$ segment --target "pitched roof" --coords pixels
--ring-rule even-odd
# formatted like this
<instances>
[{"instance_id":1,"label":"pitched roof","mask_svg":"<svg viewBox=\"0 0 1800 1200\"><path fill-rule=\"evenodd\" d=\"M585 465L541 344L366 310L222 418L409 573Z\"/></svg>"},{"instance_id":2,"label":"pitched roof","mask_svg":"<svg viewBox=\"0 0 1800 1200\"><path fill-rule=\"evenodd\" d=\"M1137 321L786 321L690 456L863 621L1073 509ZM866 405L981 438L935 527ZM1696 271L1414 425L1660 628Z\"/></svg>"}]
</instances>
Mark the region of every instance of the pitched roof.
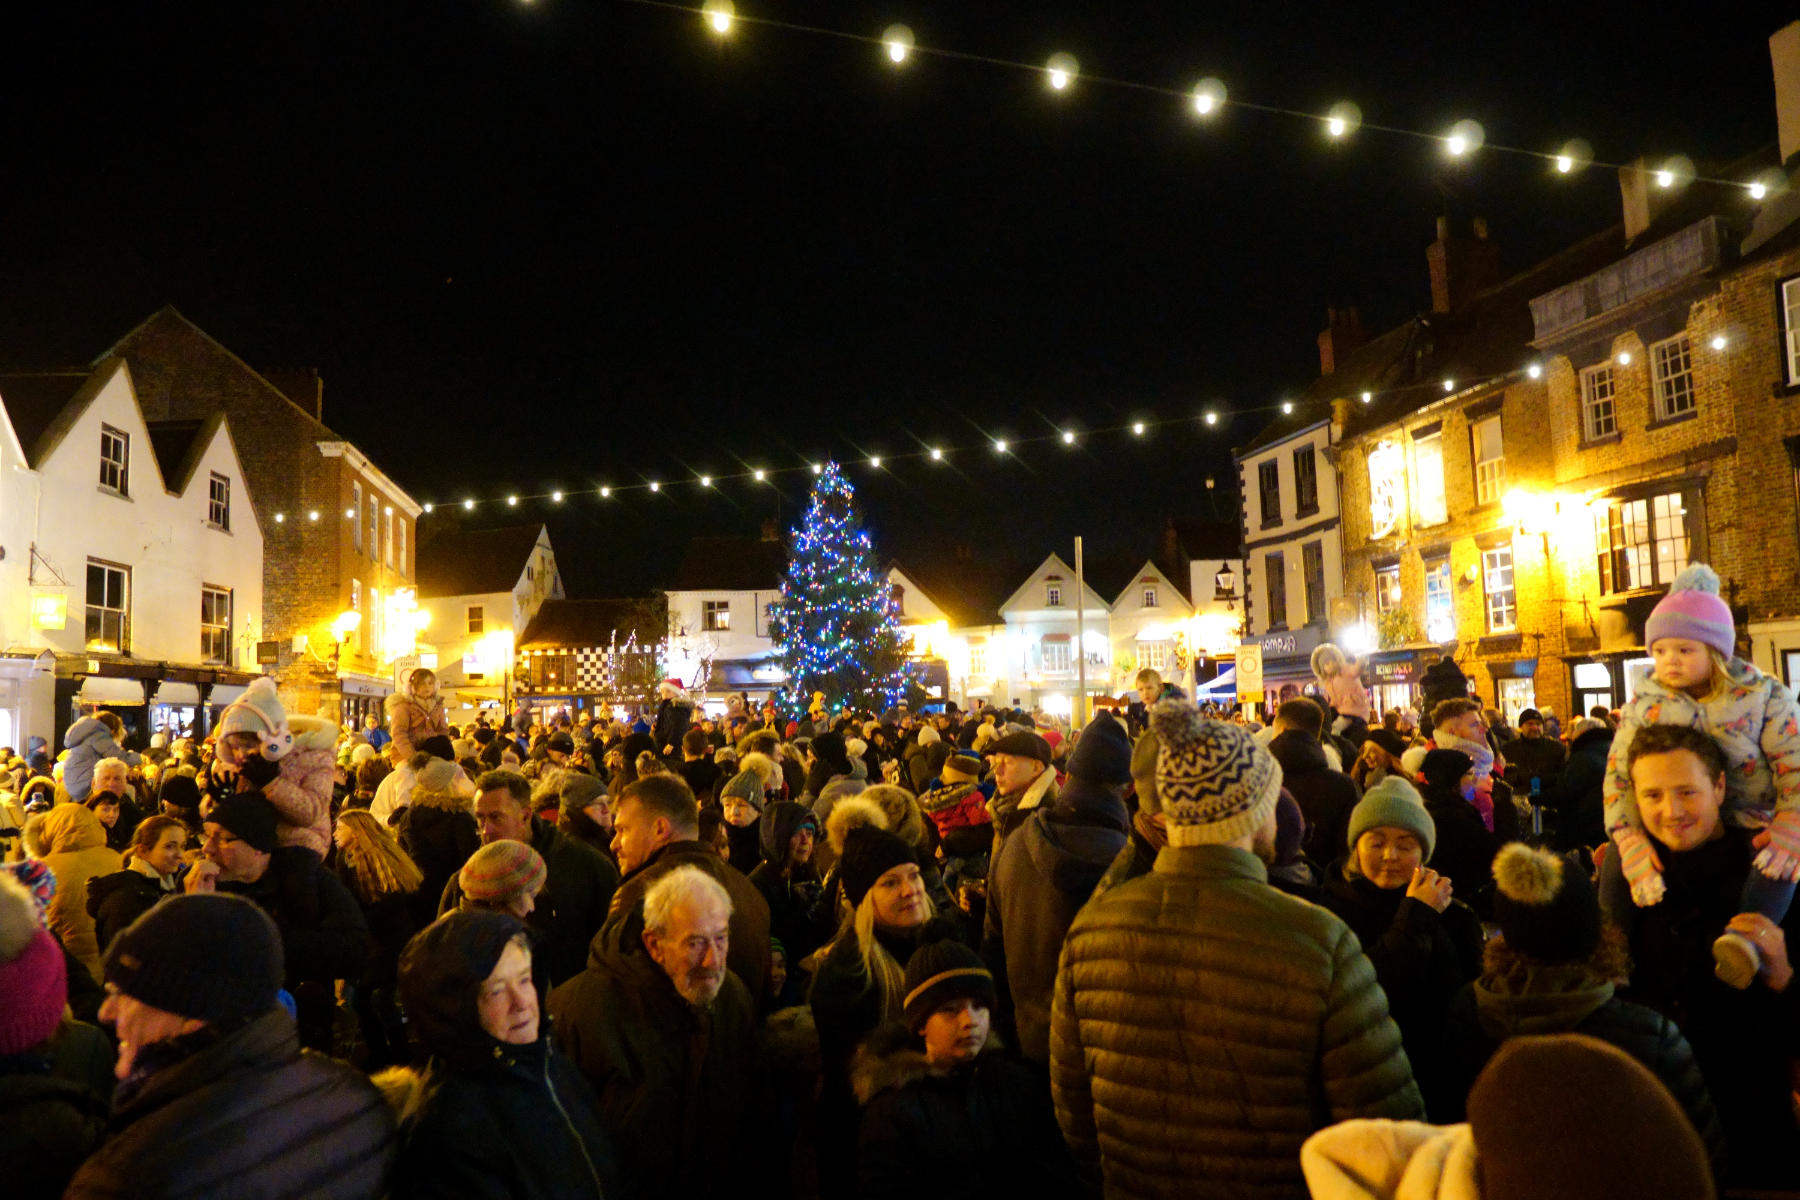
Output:
<instances>
[{"instance_id":1,"label":"pitched roof","mask_svg":"<svg viewBox=\"0 0 1800 1200\"><path fill-rule=\"evenodd\" d=\"M673 592L708 591L758 591L779 589L787 568L787 552L783 543L755 537L708 536L691 539L667 590Z\"/></svg>"},{"instance_id":2,"label":"pitched roof","mask_svg":"<svg viewBox=\"0 0 1800 1200\"><path fill-rule=\"evenodd\" d=\"M153 452L166 490L175 494L185 494L201 459L226 421L224 412L216 412L202 420L146 422Z\"/></svg>"},{"instance_id":3,"label":"pitched roof","mask_svg":"<svg viewBox=\"0 0 1800 1200\"><path fill-rule=\"evenodd\" d=\"M61 437L49 437L53 425L95 372L83 369L79 370L0 374L0 398L30 465L36 469Z\"/></svg>"},{"instance_id":4,"label":"pitched roof","mask_svg":"<svg viewBox=\"0 0 1800 1200\"><path fill-rule=\"evenodd\" d=\"M607 646L615 635L623 643L635 632L640 643L653 645L667 634L667 605L661 596L634 599L546 600L517 642L520 648L579 647Z\"/></svg>"},{"instance_id":5,"label":"pitched roof","mask_svg":"<svg viewBox=\"0 0 1800 1200\"><path fill-rule=\"evenodd\" d=\"M420 598L426 598L511 592L521 577L545 528L541 523L474 531L446 530L417 549L415 574Z\"/></svg>"},{"instance_id":6,"label":"pitched roof","mask_svg":"<svg viewBox=\"0 0 1800 1200\"><path fill-rule=\"evenodd\" d=\"M890 564L898 567L923 590L946 614L951 626L966 627L1003 624L999 605L1018 588L1019 580L1037 565L1005 561L971 552L963 558L960 551L949 557L926 557Z\"/></svg>"},{"instance_id":7,"label":"pitched roof","mask_svg":"<svg viewBox=\"0 0 1800 1200\"><path fill-rule=\"evenodd\" d=\"M1239 554L1242 541L1242 531L1237 521L1196 518L1173 518L1172 522L1181 550L1191 560L1206 560L1236 558ZM1168 571L1168 564L1158 564Z\"/></svg>"}]
</instances>

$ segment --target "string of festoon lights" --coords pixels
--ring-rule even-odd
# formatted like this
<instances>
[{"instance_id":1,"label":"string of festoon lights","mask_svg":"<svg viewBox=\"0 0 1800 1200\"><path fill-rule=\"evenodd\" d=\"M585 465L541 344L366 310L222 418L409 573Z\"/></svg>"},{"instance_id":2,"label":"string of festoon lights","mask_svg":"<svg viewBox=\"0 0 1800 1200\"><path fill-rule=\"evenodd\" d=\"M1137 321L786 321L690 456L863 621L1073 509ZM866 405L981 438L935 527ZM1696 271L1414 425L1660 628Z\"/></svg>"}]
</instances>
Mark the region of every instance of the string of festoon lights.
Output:
<instances>
[{"instance_id":1,"label":"string of festoon lights","mask_svg":"<svg viewBox=\"0 0 1800 1200\"><path fill-rule=\"evenodd\" d=\"M1058 98L1073 95L1078 85L1127 90L1171 99L1182 105L1196 120L1206 123L1232 108L1307 122L1317 126L1327 141L1346 141L1361 130L1434 144L1449 159L1469 159L1479 151L1530 158L1545 163L1551 176L1576 176L1589 167L1641 171L1659 188L1672 189L1698 183L1734 189L1759 202L1788 188L1788 176L1775 167L1746 180L1697 175L1694 161L1681 154L1644 166L1598 160L1589 142L1576 137L1551 150L1487 142L1482 124L1469 118L1456 121L1448 129L1432 131L1364 121L1361 107L1346 99L1321 112L1233 97L1222 80L1210 76L1185 89L1136 80L1084 73L1075 55L1060 51L1039 64L920 43L909 26L894 23L877 35L806 24L740 11L732 0L706 0L698 6L669 0L618 0L623 3L695 17L715 38L728 39L743 25L834 39L870 46L891 69L903 70L921 56L971 63L1040 76L1047 91Z\"/></svg>"},{"instance_id":2,"label":"string of festoon lights","mask_svg":"<svg viewBox=\"0 0 1800 1200\"><path fill-rule=\"evenodd\" d=\"M992 464L1036 445L1073 451L1110 438L1139 442L1157 433L1216 430L1236 416L1293 416L1301 402L1286 400L1263 406L1214 406L1188 417L1143 417L1095 428L1071 422L1039 434L989 438L980 442L921 442L917 449L895 453L830 456L797 462L750 466L734 471L575 487L476 495L468 494L423 502L422 511L428 515L440 508L467 512L510 509L537 502L553 507L577 500L613 501L633 496L702 495L732 484L770 485L784 478L822 476L827 461L866 472L886 472L903 463L918 463L929 469L951 468L959 461ZM1445 397L1524 379L1539 380L1544 372L1541 364L1532 360L1514 371L1469 379L1445 378L1358 392L1355 398L1364 406L1389 397L1427 394ZM327 524L324 510L312 509L299 513L275 512L273 519L279 525L293 519L309 525ZM1723 336L1712 339L1713 350L1726 349ZM347 508L342 514L344 520L357 520L356 510Z\"/></svg>"}]
</instances>

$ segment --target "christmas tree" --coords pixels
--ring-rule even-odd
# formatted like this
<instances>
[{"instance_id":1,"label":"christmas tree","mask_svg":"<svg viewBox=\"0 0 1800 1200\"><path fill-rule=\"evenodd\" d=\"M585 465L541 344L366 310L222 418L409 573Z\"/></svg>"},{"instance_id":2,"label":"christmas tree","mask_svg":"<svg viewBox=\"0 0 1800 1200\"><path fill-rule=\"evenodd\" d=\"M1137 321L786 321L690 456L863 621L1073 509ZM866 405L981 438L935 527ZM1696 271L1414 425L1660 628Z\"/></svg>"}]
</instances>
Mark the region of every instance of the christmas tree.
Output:
<instances>
[{"instance_id":1,"label":"christmas tree","mask_svg":"<svg viewBox=\"0 0 1800 1200\"><path fill-rule=\"evenodd\" d=\"M827 709L835 711L848 706L881 711L894 701L904 686L904 639L891 603L889 583L878 566L871 539L862 526L850 485L835 462L825 464L817 479L805 518L792 532L787 573L772 612L771 633L787 676L780 702L792 712L807 709L814 692L824 692Z\"/></svg>"}]
</instances>

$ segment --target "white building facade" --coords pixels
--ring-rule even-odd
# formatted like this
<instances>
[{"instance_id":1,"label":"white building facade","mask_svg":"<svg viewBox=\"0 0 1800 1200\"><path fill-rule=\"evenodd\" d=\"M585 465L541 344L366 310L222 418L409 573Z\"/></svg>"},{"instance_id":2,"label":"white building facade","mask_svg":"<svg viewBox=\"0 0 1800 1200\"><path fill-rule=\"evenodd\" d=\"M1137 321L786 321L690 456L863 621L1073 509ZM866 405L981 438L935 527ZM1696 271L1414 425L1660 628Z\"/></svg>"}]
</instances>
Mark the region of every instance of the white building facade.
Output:
<instances>
[{"instance_id":1,"label":"white building facade","mask_svg":"<svg viewBox=\"0 0 1800 1200\"><path fill-rule=\"evenodd\" d=\"M542 524L485 531L444 533L417 551L418 606L428 616L419 637L420 664L434 667L451 721L472 719L478 710L503 708L510 698L510 672L519 636L547 601L566 597L547 529Z\"/></svg>"}]
</instances>

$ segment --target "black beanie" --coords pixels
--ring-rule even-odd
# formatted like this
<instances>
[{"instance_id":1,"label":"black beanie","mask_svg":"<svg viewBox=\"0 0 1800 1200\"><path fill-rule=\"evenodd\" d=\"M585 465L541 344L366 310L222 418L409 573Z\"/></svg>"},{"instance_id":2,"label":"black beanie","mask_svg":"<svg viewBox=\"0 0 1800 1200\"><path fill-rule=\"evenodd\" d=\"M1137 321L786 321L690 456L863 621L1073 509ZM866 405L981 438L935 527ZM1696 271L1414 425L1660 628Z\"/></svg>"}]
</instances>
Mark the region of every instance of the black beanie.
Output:
<instances>
[{"instance_id":1,"label":"black beanie","mask_svg":"<svg viewBox=\"0 0 1800 1200\"><path fill-rule=\"evenodd\" d=\"M1502 848L1492 864L1496 887L1492 912L1509 948L1518 953L1543 962L1555 963L1584 961L1595 952L1601 937L1601 917L1597 899L1584 871L1575 868L1558 856L1515 841Z\"/></svg>"},{"instance_id":2,"label":"black beanie","mask_svg":"<svg viewBox=\"0 0 1800 1200\"><path fill-rule=\"evenodd\" d=\"M1067 773L1072 777L1100 785L1125 785L1131 782L1130 768L1132 747L1124 726L1110 714L1099 714L1083 729L1067 764Z\"/></svg>"},{"instance_id":3,"label":"black beanie","mask_svg":"<svg viewBox=\"0 0 1800 1200\"><path fill-rule=\"evenodd\" d=\"M155 905L116 936L104 955L103 980L137 1001L182 1017L223 1025L253 1018L275 1007L285 975L281 937L273 921L253 902L227 893L176 895Z\"/></svg>"},{"instance_id":4,"label":"black beanie","mask_svg":"<svg viewBox=\"0 0 1800 1200\"><path fill-rule=\"evenodd\" d=\"M816 734L809 746L814 755L836 774L847 774L851 770L846 743L842 734L832 731Z\"/></svg>"},{"instance_id":5,"label":"black beanie","mask_svg":"<svg viewBox=\"0 0 1800 1200\"><path fill-rule=\"evenodd\" d=\"M437 758L454 762L456 758L453 742L446 736L440 734L423 739L415 744L415 752L423 752Z\"/></svg>"},{"instance_id":6,"label":"black beanie","mask_svg":"<svg viewBox=\"0 0 1800 1200\"><path fill-rule=\"evenodd\" d=\"M992 1010L997 1004L996 986L992 975L979 956L960 942L950 938L924 944L913 953L906 966L904 1012L905 1023L916 1033L920 1032L929 1016L946 1001L967 996Z\"/></svg>"},{"instance_id":7,"label":"black beanie","mask_svg":"<svg viewBox=\"0 0 1800 1200\"><path fill-rule=\"evenodd\" d=\"M160 801L182 809L197 809L200 804L200 795L198 787L193 776L179 772L173 772L163 778L159 797Z\"/></svg>"},{"instance_id":8,"label":"black beanie","mask_svg":"<svg viewBox=\"0 0 1800 1200\"><path fill-rule=\"evenodd\" d=\"M264 853L272 853L278 845L277 832L278 819L276 811L270 801L258 791L233 793L218 801L205 821L220 826L253 848Z\"/></svg>"},{"instance_id":9,"label":"black beanie","mask_svg":"<svg viewBox=\"0 0 1800 1200\"><path fill-rule=\"evenodd\" d=\"M838 863L839 878L846 898L853 910L858 906L882 874L896 866L917 861L912 847L897 835L871 826L860 826L851 830L844 840L844 847Z\"/></svg>"},{"instance_id":10,"label":"black beanie","mask_svg":"<svg viewBox=\"0 0 1800 1200\"><path fill-rule=\"evenodd\" d=\"M1473 759L1463 751L1448 749L1432 749L1424 757L1420 770L1427 786L1459 786L1464 775L1473 768Z\"/></svg>"}]
</instances>

